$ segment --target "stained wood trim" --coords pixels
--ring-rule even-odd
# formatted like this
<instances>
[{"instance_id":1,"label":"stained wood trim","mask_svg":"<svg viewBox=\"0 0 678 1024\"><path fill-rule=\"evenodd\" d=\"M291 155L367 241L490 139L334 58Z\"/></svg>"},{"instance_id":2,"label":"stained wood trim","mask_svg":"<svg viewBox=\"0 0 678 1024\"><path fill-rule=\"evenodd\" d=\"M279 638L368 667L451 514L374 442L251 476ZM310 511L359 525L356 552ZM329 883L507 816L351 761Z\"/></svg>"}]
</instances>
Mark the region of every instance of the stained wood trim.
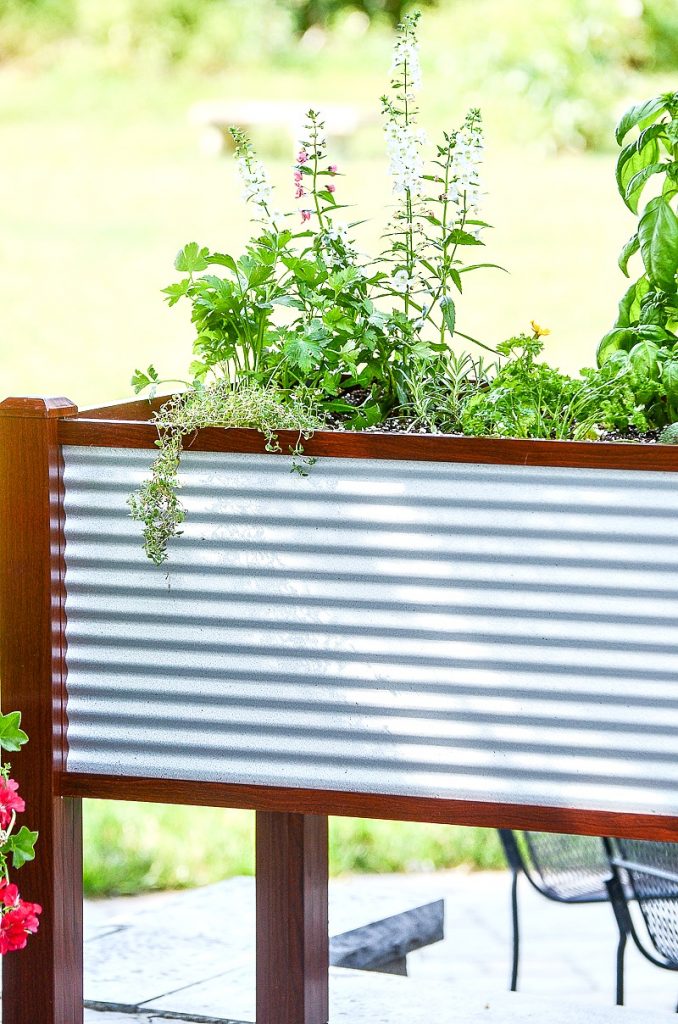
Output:
<instances>
[{"instance_id":1,"label":"stained wood trim","mask_svg":"<svg viewBox=\"0 0 678 1024\"><path fill-rule=\"evenodd\" d=\"M60 790L64 795L103 799L113 799L236 808L306 814L321 814L498 828L513 828L587 835L609 835L632 838L678 841L678 817L673 816L529 805L406 796L231 784L113 776L66 772L59 779Z\"/></svg>"},{"instance_id":2,"label":"stained wood trim","mask_svg":"<svg viewBox=\"0 0 678 1024\"><path fill-rule=\"evenodd\" d=\"M328 842L327 816L261 811L256 816L256 925L257 931L256 980L257 1020L273 1024L326 1024L329 1015Z\"/></svg>"},{"instance_id":3,"label":"stained wood trim","mask_svg":"<svg viewBox=\"0 0 678 1024\"><path fill-rule=\"evenodd\" d=\"M542 441L334 431L318 431L302 445L307 456L328 457L512 465L678 472L678 446L600 442ZM67 419L59 423L59 440L62 445L154 449L158 433L150 422ZM196 432L186 443L186 450L212 452L265 453L265 439L259 431L248 429L205 428ZM278 431L282 455L286 455L299 439L295 431Z\"/></svg>"},{"instance_id":4,"label":"stained wood trim","mask_svg":"<svg viewBox=\"0 0 678 1024\"><path fill-rule=\"evenodd\" d=\"M142 421L150 420L152 415L172 396L168 394L155 397L151 399L136 397L118 401L101 406L84 407L80 409L77 415L77 419L91 419L115 421L127 420Z\"/></svg>"},{"instance_id":5,"label":"stained wood trim","mask_svg":"<svg viewBox=\"0 0 678 1024\"><path fill-rule=\"evenodd\" d=\"M17 880L25 898L43 905L39 931L20 954L3 957L3 1024L58 1024L82 1022L82 861L81 800L61 797L54 783L66 759L64 592L63 488L61 452L57 442L57 417L78 411L68 400L11 399L0 405L0 666L3 708L22 711L22 724L31 739L25 748L11 758L22 796L26 799L25 823L40 833L36 859L23 868Z\"/></svg>"}]
</instances>

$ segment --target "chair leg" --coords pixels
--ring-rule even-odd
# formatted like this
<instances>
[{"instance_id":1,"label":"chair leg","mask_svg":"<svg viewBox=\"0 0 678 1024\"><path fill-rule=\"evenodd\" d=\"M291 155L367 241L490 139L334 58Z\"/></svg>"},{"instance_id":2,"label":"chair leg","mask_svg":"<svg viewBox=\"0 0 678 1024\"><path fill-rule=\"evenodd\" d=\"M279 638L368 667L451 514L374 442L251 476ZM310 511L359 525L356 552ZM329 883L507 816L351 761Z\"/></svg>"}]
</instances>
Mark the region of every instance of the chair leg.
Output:
<instances>
[{"instance_id":1,"label":"chair leg","mask_svg":"<svg viewBox=\"0 0 678 1024\"><path fill-rule=\"evenodd\" d=\"M510 991L514 992L517 991L519 964L520 940L518 900L518 872L513 870L512 879L511 899L512 913L512 967Z\"/></svg>"},{"instance_id":2,"label":"chair leg","mask_svg":"<svg viewBox=\"0 0 678 1024\"><path fill-rule=\"evenodd\" d=\"M625 930L620 929L616 960L616 1005L620 1006L624 1006L624 978L625 956L625 950L628 936Z\"/></svg>"}]
</instances>

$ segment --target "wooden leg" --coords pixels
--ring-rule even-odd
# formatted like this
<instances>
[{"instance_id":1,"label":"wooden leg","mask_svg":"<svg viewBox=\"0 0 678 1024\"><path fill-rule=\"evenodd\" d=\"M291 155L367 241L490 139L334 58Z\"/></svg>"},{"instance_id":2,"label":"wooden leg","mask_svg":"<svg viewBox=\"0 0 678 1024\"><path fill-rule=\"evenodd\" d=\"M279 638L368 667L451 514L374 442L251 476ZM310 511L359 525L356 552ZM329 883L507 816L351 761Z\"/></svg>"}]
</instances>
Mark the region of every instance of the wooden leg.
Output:
<instances>
[{"instance_id":1,"label":"wooden leg","mask_svg":"<svg viewBox=\"0 0 678 1024\"><path fill-rule=\"evenodd\" d=\"M329 1015L328 992L329 941L328 936L328 824L327 816L258 812L256 835L257 951L257 1024L327 1024Z\"/></svg>"},{"instance_id":2,"label":"wooden leg","mask_svg":"<svg viewBox=\"0 0 678 1024\"><path fill-rule=\"evenodd\" d=\"M26 948L3 957L2 1022L10 1024L83 1024L81 800L58 797L58 779L65 766L67 748L62 467L56 429L58 418L78 411L68 400L8 399L0 405L0 670L3 712L22 711L22 724L29 736L27 747L8 757L27 809L18 822L39 831L36 859L12 875L25 899L42 905L38 934L30 937Z\"/></svg>"}]
</instances>

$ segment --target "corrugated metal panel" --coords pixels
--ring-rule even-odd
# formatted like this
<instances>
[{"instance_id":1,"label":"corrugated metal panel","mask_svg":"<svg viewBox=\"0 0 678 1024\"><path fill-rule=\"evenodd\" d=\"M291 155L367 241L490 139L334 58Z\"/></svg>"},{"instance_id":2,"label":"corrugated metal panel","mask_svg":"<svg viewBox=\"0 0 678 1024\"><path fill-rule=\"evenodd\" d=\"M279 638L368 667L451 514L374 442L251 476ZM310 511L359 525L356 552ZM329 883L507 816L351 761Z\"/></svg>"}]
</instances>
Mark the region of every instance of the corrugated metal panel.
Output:
<instances>
[{"instance_id":1,"label":"corrugated metal panel","mask_svg":"<svg viewBox=\"0 0 678 1024\"><path fill-rule=\"evenodd\" d=\"M406 462L321 459L306 480L290 473L286 458L189 452L184 459L185 534L173 544L167 573L147 562L140 547L140 527L128 517L126 496L147 474L152 452L66 447L67 584L70 771L209 780L678 813L678 480L673 474Z\"/></svg>"}]
</instances>

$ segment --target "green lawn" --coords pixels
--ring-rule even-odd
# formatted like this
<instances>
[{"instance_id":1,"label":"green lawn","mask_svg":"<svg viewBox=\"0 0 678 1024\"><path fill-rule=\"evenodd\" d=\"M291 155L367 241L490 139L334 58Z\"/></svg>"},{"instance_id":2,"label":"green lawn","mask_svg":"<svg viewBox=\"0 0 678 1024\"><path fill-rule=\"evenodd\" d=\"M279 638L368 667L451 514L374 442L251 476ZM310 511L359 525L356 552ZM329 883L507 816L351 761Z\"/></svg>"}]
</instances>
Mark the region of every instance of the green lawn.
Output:
<instances>
[{"instance_id":1,"label":"green lawn","mask_svg":"<svg viewBox=\"0 0 678 1024\"><path fill-rule=\"evenodd\" d=\"M88 896L105 896L207 884L229 876L254 873L254 813L245 811L89 801L85 802L85 891ZM333 875L354 872L423 871L467 865L491 869L505 866L496 833L484 829L340 818L330 821L330 868Z\"/></svg>"}]
</instances>

